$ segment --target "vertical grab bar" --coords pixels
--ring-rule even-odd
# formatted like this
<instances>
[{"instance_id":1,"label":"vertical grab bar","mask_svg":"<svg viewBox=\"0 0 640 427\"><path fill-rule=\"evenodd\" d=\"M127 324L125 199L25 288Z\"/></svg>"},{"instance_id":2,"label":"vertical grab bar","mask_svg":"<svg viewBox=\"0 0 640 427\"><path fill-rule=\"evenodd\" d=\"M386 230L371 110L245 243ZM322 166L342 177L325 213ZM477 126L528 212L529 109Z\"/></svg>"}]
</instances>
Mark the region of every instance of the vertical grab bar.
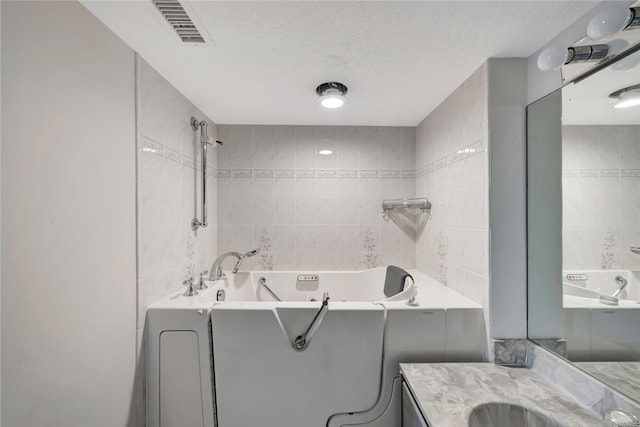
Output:
<instances>
[{"instance_id":1,"label":"vertical grab bar","mask_svg":"<svg viewBox=\"0 0 640 427\"><path fill-rule=\"evenodd\" d=\"M202 153L201 157L202 173L201 179L202 185L202 216L201 214L202 221L198 220L197 216L193 219L191 224L194 231L201 227L206 228L207 226L207 212L206 189L207 156L207 145L212 143L211 142L208 136L207 129L208 125L206 121L199 121L193 116L190 121L192 129L196 132L200 127L200 140ZM224 144L220 141L216 141L217 144L222 145Z\"/></svg>"}]
</instances>

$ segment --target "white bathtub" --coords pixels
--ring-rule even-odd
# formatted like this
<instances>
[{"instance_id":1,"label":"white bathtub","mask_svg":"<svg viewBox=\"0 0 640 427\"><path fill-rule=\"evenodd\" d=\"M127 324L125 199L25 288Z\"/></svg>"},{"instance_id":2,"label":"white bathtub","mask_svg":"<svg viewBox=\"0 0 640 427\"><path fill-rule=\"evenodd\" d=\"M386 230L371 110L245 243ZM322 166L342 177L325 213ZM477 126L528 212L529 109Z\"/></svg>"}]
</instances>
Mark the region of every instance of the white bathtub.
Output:
<instances>
[{"instance_id":1,"label":"white bathtub","mask_svg":"<svg viewBox=\"0 0 640 427\"><path fill-rule=\"evenodd\" d=\"M481 307L419 272L409 271L416 280L415 290L408 286L396 302L383 294L385 268L379 268L360 272L241 272L219 281L208 283L210 288L195 297L184 297L178 294L153 305L148 309L148 426L172 424L212 426L214 410L220 427L299 427L363 425L374 427L400 427L400 419L398 362L482 361L484 356L484 321ZM326 291L329 295L328 310L303 351L294 349L295 338L305 331L321 307L321 298ZM197 375L190 371L188 379L173 372L184 368L187 357L200 367ZM282 301L277 303L261 284L261 277ZM297 280L299 275L318 276L318 281ZM417 307L405 303L416 291ZM169 351L163 351L162 338L169 338ZM193 413L202 414L201 422L193 418ZM182 342L178 335L195 331L195 335L184 335ZM188 327L188 322L195 322L198 326ZM169 378L169 382L160 380L163 375Z\"/></svg>"},{"instance_id":2,"label":"white bathtub","mask_svg":"<svg viewBox=\"0 0 640 427\"><path fill-rule=\"evenodd\" d=\"M629 282L624 290L618 295L619 299L635 300L636 301L640 300L640 271L628 270L568 270L563 272L563 294L581 297L598 299L601 296L612 296L619 286L614 279L618 276L623 278Z\"/></svg>"}]
</instances>

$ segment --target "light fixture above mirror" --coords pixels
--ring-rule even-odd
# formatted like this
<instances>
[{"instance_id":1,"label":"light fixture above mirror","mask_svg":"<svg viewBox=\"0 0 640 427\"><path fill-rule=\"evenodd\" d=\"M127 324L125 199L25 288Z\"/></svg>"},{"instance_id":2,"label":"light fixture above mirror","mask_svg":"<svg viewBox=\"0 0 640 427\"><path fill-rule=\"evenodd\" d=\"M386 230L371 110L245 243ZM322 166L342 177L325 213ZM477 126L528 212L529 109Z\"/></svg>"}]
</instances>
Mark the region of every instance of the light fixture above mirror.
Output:
<instances>
[{"instance_id":1,"label":"light fixture above mirror","mask_svg":"<svg viewBox=\"0 0 640 427\"><path fill-rule=\"evenodd\" d=\"M613 107L619 109L634 107L640 105L640 84L621 89L614 92L609 95L609 97L618 101Z\"/></svg>"}]
</instances>

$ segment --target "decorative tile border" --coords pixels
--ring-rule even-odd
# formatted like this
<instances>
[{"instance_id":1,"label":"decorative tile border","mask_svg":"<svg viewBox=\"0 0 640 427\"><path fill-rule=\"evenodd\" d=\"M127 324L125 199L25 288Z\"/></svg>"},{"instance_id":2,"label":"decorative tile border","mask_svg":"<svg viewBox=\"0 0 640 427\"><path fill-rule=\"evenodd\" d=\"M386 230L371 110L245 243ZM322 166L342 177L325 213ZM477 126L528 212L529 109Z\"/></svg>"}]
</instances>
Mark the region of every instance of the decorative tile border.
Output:
<instances>
[{"instance_id":1,"label":"decorative tile border","mask_svg":"<svg viewBox=\"0 0 640 427\"><path fill-rule=\"evenodd\" d=\"M295 178L295 171L293 170L275 170L274 173L275 178Z\"/></svg>"},{"instance_id":2,"label":"decorative tile border","mask_svg":"<svg viewBox=\"0 0 640 427\"><path fill-rule=\"evenodd\" d=\"M316 172L317 179L318 178L336 178L337 176L337 171L333 170L320 170Z\"/></svg>"},{"instance_id":3,"label":"decorative tile border","mask_svg":"<svg viewBox=\"0 0 640 427\"><path fill-rule=\"evenodd\" d=\"M621 170L622 174L622 177L640 177L640 169L625 169Z\"/></svg>"},{"instance_id":4,"label":"decorative tile border","mask_svg":"<svg viewBox=\"0 0 640 427\"><path fill-rule=\"evenodd\" d=\"M254 170L253 173L253 177L256 178L273 178L274 174L275 173L271 170Z\"/></svg>"},{"instance_id":5,"label":"decorative tile border","mask_svg":"<svg viewBox=\"0 0 640 427\"><path fill-rule=\"evenodd\" d=\"M357 178L358 174L359 173L355 170L340 170L337 175L339 179L340 178Z\"/></svg>"},{"instance_id":6,"label":"decorative tile border","mask_svg":"<svg viewBox=\"0 0 640 427\"><path fill-rule=\"evenodd\" d=\"M618 177L621 175L621 171L617 169L604 169L600 171L600 176L603 177Z\"/></svg>"},{"instance_id":7,"label":"decorative tile border","mask_svg":"<svg viewBox=\"0 0 640 427\"><path fill-rule=\"evenodd\" d=\"M361 178L377 178L378 176L378 171L372 170L363 170L358 172L358 177Z\"/></svg>"},{"instance_id":8,"label":"decorative tile border","mask_svg":"<svg viewBox=\"0 0 640 427\"><path fill-rule=\"evenodd\" d=\"M295 173L295 177L298 178L315 178L315 171L313 170L296 170Z\"/></svg>"},{"instance_id":9,"label":"decorative tile border","mask_svg":"<svg viewBox=\"0 0 640 427\"><path fill-rule=\"evenodd\" d=\"M398 178L400 173L400 171L388 170L382 170L384 171L380 171L380 178Z\"/></svg>"},{"instance_id":10,"label":"decorative tile border","mask_svg":"<svg viewBox=\"0 0 640 427\"><path fill-rule=\"evenodd\" d=\"M446 166L447 166L447 158L446 156L439 159L435 162L435 169L438 170Z\"/></svg>"},{"instance_id":11,"label":"decorative tile border","mask_svg":"<svg viewBox=\"0 0 640 427\"><path fill-rule=\"evenodd\" d=\"M232 178L251 178L253 177L252 170L246 169L247 170L242 169L244 170L232 170L232 175L231 173Z\"/></svg>"},{"instance_id":12,"label":"decorative tile border","mask_svg":"<svg viewBox=\"0 0 640 427\"><path fill-rule=\"evenodd\" d=\"M640 169L562 169L562 177L640 177Z\"/></svg>"},{"instance_id":13,"label":"decorative tile border","mask_svg":"<svg viewBox=\"0 0 640 427\"><path fill-rule=\"evenodd\" d=\"M182 154L178 151L155 141L143 135L141 138L142 152L154 154L182 165L193 169L201 167L200 161L195 161L193 157L185 154ZM211 165L207 165L207 175L215 178L218 174L216 168Z\"/></svg>"}]
</instances>

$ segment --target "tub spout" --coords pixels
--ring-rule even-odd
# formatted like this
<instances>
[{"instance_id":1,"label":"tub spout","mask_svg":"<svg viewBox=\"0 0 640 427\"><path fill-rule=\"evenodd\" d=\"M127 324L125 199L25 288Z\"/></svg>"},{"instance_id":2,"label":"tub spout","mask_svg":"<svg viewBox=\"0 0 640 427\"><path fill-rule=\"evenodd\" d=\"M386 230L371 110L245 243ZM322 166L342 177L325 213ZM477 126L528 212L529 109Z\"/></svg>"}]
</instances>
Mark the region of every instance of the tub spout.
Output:
<instances>
[{"instance_id":1,"label":"tub spout","mask_svg":"<svg viewBox=\"0 0 640 427\"><path fill-rule=\"evenodd\" d=\"M209 280L214 281L226 277L224 273L222 272L221 265L224 260L229 257L235 257L237 261L232 271L233 274L237 273L243 260L248 257L252 257L256 255L260 252L260 249L255 249L243 254L233 251L224 253L217 258L212 265L210 272Z\"/></svg>"}]
</instances>

